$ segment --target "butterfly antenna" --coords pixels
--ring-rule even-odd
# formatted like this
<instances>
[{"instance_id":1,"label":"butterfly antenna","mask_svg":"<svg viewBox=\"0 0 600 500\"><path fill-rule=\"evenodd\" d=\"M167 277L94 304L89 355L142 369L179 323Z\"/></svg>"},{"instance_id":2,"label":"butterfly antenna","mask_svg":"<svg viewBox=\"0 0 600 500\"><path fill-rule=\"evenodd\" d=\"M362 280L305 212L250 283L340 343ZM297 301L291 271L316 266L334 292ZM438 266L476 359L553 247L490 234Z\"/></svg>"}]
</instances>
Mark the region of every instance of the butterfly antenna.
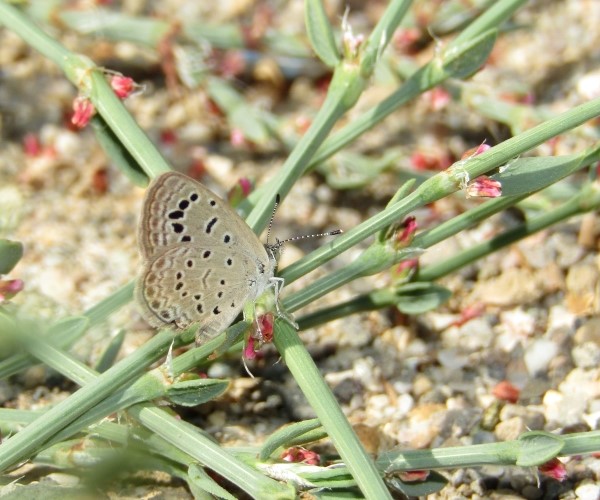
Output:
<instances>
[{"instance_id":1,"label":"butterfly antenna","mask_svg":"<svg viewBox=\"0 0 600 500\"><path fill-rule=\"evenodd\" d=\"M296 241L311 238L317 237L332 236L342 234L344 230L338 229L327 232L315 234L302 235L293 237L283 240L277 240L277 245L280 246L284 244L284 243Z\"/></svg>"},{"instance_id":2,"label":"butterfly antenna","mask_svg":"<svg viewBox=\"0 0 600 500\"><path fill-rule=\"evenodd\" d=\"M268 226L266 243L268 247L269 245L269 241L272 227L275 214L278 207L280 203L280 195L278 194L277 193L270 220Z\"/></svg>"},{"instance_id":3,"label":"butterfly antenna","mask_svg":"<svg viewBox=\"0 0 600 500\"><path fill-rule=\"evenodd\" d=\"M266 246L274 250L281 250L281 247L286 243L310 238L319 237L338 235L344 232L340 229L339 229L323 233L304 235L297 236L282 240L277 239L275 244L269 244L269 241L275 213L280 203L280 195L277 193L271 217L269 223L267 231L267 241Z\"/></svg>"}]
</instances>

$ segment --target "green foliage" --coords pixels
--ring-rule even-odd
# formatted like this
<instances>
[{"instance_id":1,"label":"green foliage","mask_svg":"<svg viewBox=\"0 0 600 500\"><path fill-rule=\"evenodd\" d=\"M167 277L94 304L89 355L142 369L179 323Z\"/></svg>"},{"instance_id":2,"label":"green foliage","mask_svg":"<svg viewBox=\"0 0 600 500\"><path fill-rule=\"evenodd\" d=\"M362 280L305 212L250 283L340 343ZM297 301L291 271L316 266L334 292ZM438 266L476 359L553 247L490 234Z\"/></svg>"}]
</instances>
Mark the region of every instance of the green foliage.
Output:
<instances>
[{"instance_id":1,"label":"green foliage","mask_svg":"<svg viewBox=\"0 0 600 500\"><path fill-rule=\"evenodd\" d=\"M191 88L202 88L221 111L230 130L238 129L257 147L276 144L292 150L275 177L247 199L248 223L257 233L266 227L276 194L284 198L303 175L316 168L333 188L351 190L388 177L393 183L402 175L413 176L401 186L386 208L280 272L287 285L349 249L362 249L351 264L326 274L284 298L283 308L291 312L317 301L320 297L358 279L384 273L389 283L345 302L317 308L297 321L302 329L356 313L392 307L408 315L418 315L441 306L452 293L434 281L570 216L598 210L600 194L591 165L598 160L598 145L573 155L549 157L521 157L537 146L600 115L600 98L559 114L523 106L503 106L498 99L479 100L473 108L509 126L515 135L484 153L458 161L445 171L414 174L398 165L406 154L395 146L368 155L344 149L411 100L451 79L468 79L486 62L507 20L525 2L518 0L491 1L478 18L465 12L461 20L437 19L439 27L463 30L419 69L384 52L397 29L405 21L411 1L392 0L369 35L339 42L322 1L308 0L305 4L306 39L286 33L268 33L263 40L271 55L309 61L310 48L333 74L330 87L308 130L300 138L283 133L277 117L248 103L243 93L203 68L192 75L179 60L180 79ZM234 498L228 482L253 498L295 498L300 491L315 490L322 496L390 498L393 490L411 496L424 496L441 490L447 481L432 469L506 464L524 467L539 465L561 454L600 451L598 432L562 436L530 431L515 441L467 447L396 451L374 457L368 455L309 353L288 321L275 320L275 347L318 418L289 425L272 434L260 449L243 450L222 446L200 428L177 417L165 404L188 407L212 402L228 390L229 381L199 378L191 373L207 367L214 359L239 354L239 342L254 326L238 321L221 337L177 355L177 348L193 343L195 331L180 333L163 330L134 352L119 360L124 331L113 337L92 371L69 352L74 343L132 299L132 282L81 315L60 317L46 329L36 320L22 320L13 304L0 306L0 377L7 378L41 362L82 387L65 400L42 413L0 409L0 428L5 438L0 450L1 472L31 458L56 468L69 467L91 472L90 464L102 463L102 479L117 473L160 469L184 480L196 497ZM129 41L158 52L172 26L165 20L106 11L72 11L59 2L32 1L26 11L0 0L0 22L61 68L67 78L93 103L98 113L92 122L96 136L112 162L137 186L172 168L109 87L105 73L85 56L71 52L33 22L57 19L68 29L118 42ZM431 265L393 278L399 264L418 257L427 249L500 212L584 169L590 169L589 179L567 201L492 238ZM402 222L427 205L461 192L472 180L484 174L501 183L503 197L485 202L430 228L401 238ZM209 26L181 20L181 50L189 55L209 43L216 47L246 49L241 25ZM342 123L348 113L376 77L375 66L385 58L389 68L411 68L388 96ZM310 445L327 438L335 448L335 467L284 462L279 458L286 448ZM22 244L0 239L0 274L10 273L23 254ZM403 471L430 470L423 482L403 480ZM116 423L104 420L118 411L124 417ZM228 483L217 481L206 469L226 479ZM150 370L151 366L166 357L166 362Z\"/></svg>"}]
</instances>

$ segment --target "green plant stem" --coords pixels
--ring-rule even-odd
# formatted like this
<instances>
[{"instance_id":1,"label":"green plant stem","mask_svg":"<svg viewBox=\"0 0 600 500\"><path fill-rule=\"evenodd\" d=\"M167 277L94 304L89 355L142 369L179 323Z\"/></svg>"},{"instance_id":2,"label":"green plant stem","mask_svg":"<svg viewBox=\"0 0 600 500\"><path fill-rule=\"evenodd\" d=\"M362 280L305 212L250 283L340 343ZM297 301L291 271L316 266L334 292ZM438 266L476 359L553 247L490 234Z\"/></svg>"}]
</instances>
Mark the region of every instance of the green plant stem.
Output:
<instances>
[{"instance_id":1,"label":"green plant stem","mask_svg":"<svg viewBox=\"0 0 600 500\"><path fill-rule=\"evenodd\" d=\"M465 162L459 162L453 166L425 181L410 194L392 206L387 208L375 216L337 237L330 243L320 248L283 270L280 275L288 284L318 267L327 261L354 246L368 237L398 221L402 220L414 210L427 204L432 203L460 189L466 177L473 179L503 165L514 158L549 139L600 115L600 99L596 99L572 109L492 148L486 152Z\"/></svg>"},{"instance_id":2,"label":"green plant stem","mask_svg":"<svg viewBox=\"0 0 600 500\"><path fill-rule=\"evenodd\" d=\"M30 45L59 66L70 80L76 85L81 95L89 97L102 117L132 156L150 177L172 170L153 144L133 119L111 89L102 70L94 65L90 59L82 55L71 52L45 33L18 9L2 0L0 0L0 22L20 36Z\"/></svg>"},{"instance_id":3,"label":"green plant stem","mask_svg":"<svg viewBox=\"0 0 600 500\"><path fill-rule=\"evenodd\" d=\"M171 170L171 168L145 133L125 108L121 100L115 95L102 72L98 70L91 72L91 91L90 98L106 123L121 142L125 148L151 178Z\"/></svg>"},{"instance_id":4,"label":"green plant stem","mask_svg":"<svg viewBox=\"0 0 600 500\"><path fill-rule=\"evenodd\" d=\"M0 23L5 25L7 28L16 33L45 57L49 59L62 68L72 56L71 52L63 46L54 38L47 34L30 20L20 9L4 1L0 1Z\"/></svg>"},{"instance_id":5,"label":"green plant stem","mask_svg":"<svg viewBox=\"0 0 600 500\"><path fill-rule=\"evenodd\" d=\"M387 287L372 291L341 303L326 307L305 315L297 319L300 331L310 328L313 328L336 319L347 317L357 313L376 310L394 305L397 301L397 296L391 288Z\"/></svg>"},{"instance_id":6,"label":"green plant stem","mask_svg":"<svg viewBox=\"0 0 600 500\"><path fill-rule=\"evenodd\" d=\"M426 470L476 467L484 465L515 465L517 460L522 453L521 439L511 441L465 446L428 449L429 450L407 450L386 452L377 458L375 465L382 473L409 470ZM591 431L557 436L563 443L558 456L577 456L600 451L600 431ZM94 434L125 445L130 436L130 431L117 423L103 422L94 428ZM0 423L18 425L27 425L39 417L39 412L9 409L0 409ZM189 464L190 457L157 436L153 436L147 440L156 450L165 455L164 446L172 447L172 452L167 457L181 464ZM154 447L154 438L159 445ZM311 420L309 426L315 428Z\"/></svg>"},{"instance_id":7,"label":"green plant stem","mask_svg":"<svg viewBox=\"0 0 600 500\"><path fill-rule=\"evenodd\" d=\"M580 193L568 202L549 212L526 222L493 238L488 241L470 248L437 264L428 266L417 273L415 280L422 281L434 281L482 258L496 252L500 249L540 231L572 217L590 211L597 210L600 206L600 188L595 184L590 184Z\"/></svg>"},{"instance_id":8,"label":"green plant stem","mask_svg":"<svg viewBox=\"0 0 600 500\"><path fill-rule=\"evenodd\" d=\"M138 380L138 376L146 366L164 354L174 339L170 332L161 332L125 360L101 375L84 365L68 354L43 341L27 342L26 346L32 355L84 387L55 407L41 415L27 427L0 446L0 471L4 466L5 455L11 452L4 447L22 435L26 435L40 427L48 430L41 439L26 451L27 455L18 457L22 460L42 448L67 438L93 423L139 399L147 399L146 391L154 392L150 386L157 383L150 374L145 374ZM234 458L196 428L177 419L163 410L140 403L127 409L144 425L168 442L238 485L255 498L294 498L289 486L281 485ZM104 383L114 392L99 390L102 395L101 399L95 398L90 405L91 398L83 400L81 394L90 392L88 388L98 387L101 380L107 378L110 371L114 375ZM211 353L220 341L215 339L196 350L205 357ZM159 349L154 350L157 357L140 356L150 343L158 344ZM123 385L119 380L125 380L130 383L130 387L137 386L137 391L126 391L121 394L118 389ZM173 362L173 376L177 376L184 365ZM121 365L128 360L127 376L115 369ZM60 426L53 425L56 411L62 407L67 414L59 412L56 419ZM145 364L137 367L133 365L136 360ZM79 410L76 416L72 414L74 405Z\"/></svg>"},{"instance_id":9,"label":"green plant stem","mask_svg":"<svg viewBox=\"0 0 600 500\"><path fill-rule=\"evenodd\" d=\"M317 367L305 348L294 329L285 321L277 319L275 323L276 334L274 338L274 342L283 359L332 441L366 498L377 499L391 498L373 462L369 457L337 403L333 394L324 381Z\"/></svg>"},{"instance_id":10,"label":"green plant stem","mask_svg":"<svg viewBox=\"0 0 600 500\"><path fill-rule=\"evenodd\" d=\"M495 214L518 203L529 195L503 197L488 201L433 228L417 235L411 244L413 249L426 249ZM345 302L320 309L298 319L299 329L311 328L328 321L360 312L378 309L390 306L397 302L397 296L392 288L386 287L357 297ZM291 312L308 304L347 283L365 275L365 269L355 272L355 260L349 266L318 279L303 289L287 297L284 303L284 307ZM397 258L394 263L411 256L398 252ZM377 266L371 270L378 273Z\"/></svg>"},{"instance_id":11,"label":"green plant stem","mask_svg":"<svg viewBox=\"0 0 600 500\"><path fill-rule=\"evenodd\" d=\"M62 348L66 348L72 345L78 340L83 337L89 328L99 324L131 300L135 283L134 280L130 282L94 306L84 313L83 317L89 320L88 325L84 328L78 328L73 332L68 328L57 332L52 339L53 344ZM18 353L0 362L0 380L15 374L35 364L36 360L26 353Z\"/></svg>"},{"instance_id":12,"label":"green plant stem","mask_svg":"<svg viewBox=\"0 0 600 500\"><path fill-rule=\"evenodd\" d=\"M522 439L512 441L456 447L439 448L428 450L407 450L399 452L389 452L382 455L377 459L377 466L389 472L409 470L425 470L470 467L474 464L478 466L487 465L515 465L523 453ZM597 452L600 448L600 431L589 432L558 436L564 443L558 456L576 455Z\"/></svg>"},{"instance_id":13,"label":"green plant stem","mask_svg":"<svg viewBox=\"0 0 600 500\"><path fill-rule=\"evenodd\" d=\"M468 249L437 264L429 266L418 271L411 281L435 281L479 259L495 252L499 249L576 215L598 209L598 200L595 185L588 185L574 198L564 205L501 234L489 241ZM515 205L527 197L529 193L519 196L503 197L491 200L416 236L410 246L416 248L426 249L499 212ZM321 309L297 320L302 329L316 326L322 323L358 312L383 308L394 304L395 292L389 288L383 288L360 296L340 304ZM353 273L353 263L341 271L329 274L317 280L298 292L287 297L283 305L291 311L294 311L352 280L358 278L361 274Z\"/></svg>"},{"instance_id":14,"label":"green plant stem","mask_svg":"<svg viewBox=\"0 0 600 500\"><path fill-rule=\"evenodd\" d=\"M164 438L179 449L200 461L201 463L230 480L256 499L271 498L295 498L294 490L291 485L276 482L232 456L222 449L221 446L207 438L199 429L184 421L176 419L163 410L144 404L139 404L132 407L127 411L146 427Z\"/></svg>"},{"instance_id":15,"label":"green plant stem","mask_svg":"<svg viewBox=\"0 0 600 500\"><path fill-rule=\"evenodd\" d=\"M262 232L268 221L274 198L278 195L284 198L298 179L303 175L317 149L323 142L335 124L347 110L353 106L364 89L373 67L373 47L366 52L370 59L363 62L359 65L351 64L343 60L336 67L325 101L316 116L310 128L301 139L272 181L265 186L260 197L246 221L251 228L257 233ZM373 32L377 34L377 49L383 51L389 41L384 39L384 34L393 32L398 25L410 2L403 0L392 0Z\"/></svg>"},{"instance_id":16,"label":"green plant stem","mask_svg":"<svg viewBox=\"0 0 600 500\"><path fill-rule=\"evenodd\" d=\"M325 141L312 158L306 170L311 170L351 143L356 139L379 123L406 103L450 78L452 74L434 70L440 65L439 60L433 59L407 79L402 86L379 104L368 110L345 126ZM501 24L511 16L521 6L528 0L500 0L491 7L474 21L456 40L452 42L451 47L459 47L470 40ZM249 196L248 203L255 204L264 196L264 190L272 186L274 179L254 192ZM388 28L378 25L373 32L389 33ZM398 13L403 8L399 5Z\"/></svg>"},{"instance_id":17,"label":"green plant stem","mask_svg":"<svg viewBox=\"0 0 600 500\"><path fill-rule=\"evenodd\" d=\"M262 196L246 220L247 224L258 234L265 228L275 199L277 195L284 198L301 175L319 145L345 111L342 101L341 96L328 93L324 103L311 126L287 159L273 180L264 191Z\"/></svg>"},{"instance_id":18,"label":"green plant stem","mask_svg":"<svg viewBox=\"0 0 600 500\"><path fill-rule=\"evenodd\" d=\"M71 422L108 396L115 390L133 380L145 370L147 366L164 355L168 349L173 339L173 334L163 330L132 354L99 376L91 383L81 388L67 399L55 406L26 428L17 434L5 440L0 447L0 472L28 458L43 446L46 441ZM37 339L32 339L28 334L25 339L21 339L30 353L35 356L44 354L36 350Z\"/></svg>"}]
</instances>

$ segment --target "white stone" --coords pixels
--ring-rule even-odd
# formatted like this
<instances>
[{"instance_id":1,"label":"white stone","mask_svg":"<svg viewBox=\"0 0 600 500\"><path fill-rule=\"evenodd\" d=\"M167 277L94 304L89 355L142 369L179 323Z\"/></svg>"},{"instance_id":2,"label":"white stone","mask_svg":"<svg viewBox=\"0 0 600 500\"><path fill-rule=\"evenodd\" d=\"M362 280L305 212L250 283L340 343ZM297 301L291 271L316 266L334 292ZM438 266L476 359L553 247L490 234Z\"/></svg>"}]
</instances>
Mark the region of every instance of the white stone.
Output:
<instances>
[{"instance_id":1,"label":"white stone","mask_svg":"<svg viewBox=\"0 0 600 500\"><path fill-rule=\"evenodd\" d=\"M592 483L584 483L579 486L574 490L578 500L596 500L600 499L600 485Z\"/></svg>"},{"instance_id":2,"label":"white stone","mask_svg":"<svg viewBox=\"0 0 600 500\"><path fill-rule=\"evenodd\" d=\"M528 371L532 376L544 371L547 370L549 364L558 352L558 347L556 343L552 341L544 339L538 339L526 348L524 359Z\"/></svg>"}]
</instances>

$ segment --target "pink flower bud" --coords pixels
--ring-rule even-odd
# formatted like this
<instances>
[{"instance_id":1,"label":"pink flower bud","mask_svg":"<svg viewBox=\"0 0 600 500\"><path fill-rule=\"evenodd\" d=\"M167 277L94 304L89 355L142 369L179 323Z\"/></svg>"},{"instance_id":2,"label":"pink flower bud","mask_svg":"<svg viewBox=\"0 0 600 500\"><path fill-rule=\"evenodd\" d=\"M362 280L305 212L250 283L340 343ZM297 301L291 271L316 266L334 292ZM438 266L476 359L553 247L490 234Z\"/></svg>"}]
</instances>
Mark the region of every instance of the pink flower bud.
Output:
<instances>
[{"instance_id":1,"label":"pink flower bud","mask_svg":"<svg viewBox=\"0 0 600 500\"><path fill-rule=\"evenodd\" d=\"M272 342L273 338L274 324L274 317L273 313L269 313L263 314L257 317L257 327L262 343L268 343Z\"/></svg>"},{"instance_id":2,"label":"pink flower bud","mask_svg":"<svg viewBox=\"0 0 600 500\"><path fill-rule=\"evenodd\" d=\"M243 133L240 129L236 128L235 128L231 130L230 141L232 146L236 148L240 148L247 145L248 143Z\"/></svg>"},{"instance_id":3,"label":"pink flower bud","mask_svg":"<svg viewBox=\"0 0 600 500\"><path fill-rule=\"evenodd\" d=\"M18 278L14 280L0 280L0 303L10 299L18 293L23 290L24 286L24 282Z\"/></svg>"},{"instance_id":4,"label":"pink flower bud","mask_svg":"<svg viewBox=\"0 0 600 500\"><path fill-rule=\"evenodd\" d=\"M245 359L247 359L252 360L256 358L255 344L256 340L252 337L249 337L247 341L246 345L244 348L243 355Z\"/></svg>"},{"instance_id":5,"label":"pink flower bud","mask_svg":"<svg viewBox=\"0 0 600 500\"><path fill-rule=\"evenodd\" d=\"M121 99L128 98L136 87L135 81L131 78L120 75L116 75L111 77L110 84L116 95Z\"/></svg>"},{"instance_id":6,"label":"pink flower bud","mask_svg":"<svg viewBox=\"0 0 600 500\"><path fill-rule=\"evenodd\" d=\"M282 453L281 458L283 461L295 463L304 463L310 465L318 465L320 462L320 456L316 452L312 451L299 447L291 447L286 450Z\"/></svg>"},{"instance_id":7,"label":"pink flower bud","mask_svg":"<svg viewBox=\"0 0 600 500\"><path fill-rule=\"evenodd\" d=\"M472 148L464 152L461 158L463 160L471 158L471 157L479 155L485 152L491 148L492 147L486 144L480 144L480 145L474 148Z\"/></svg>"},{"instance_id":8,"label":"pink flower bud","mask_svg":"<svg viewBox=\"0 0 600 500\"><path fill-rule=\"evenodd\" d=\"M441 87L437 87L421 95L423 98L428 100L431 110L435 111L439 111L445 108L451 100L451 97L448 91Z\"/></svg>"},{"instance_id":9,"label":"pink flower bud","mask_svg":"<svg viewBox=\"0 0 600 500\"><path fill-rule=\"evenodd\" d=\"M86 97L78 96L73 103L73 114L71 118L71 123L78 128L84 128L89 122L91 118L95 113L95 108L92 102Z\"/></svg>"},{"instance_id":10,"label":"pink flower bud","mask_svg":"<svg viewBox=\"0 0 600 500\"><path fill-rule=\"evenodd\" d=\"M493 198L501 196L502 192L502 187L500 182L492 179L484 175L477 178L468 185L467 190L467 197L488 197Z\"/></svg>"},{"instance_id":11,"label":"pink flower bud","mask_svg":"<svg viewBox=\"0 0 600 500\"><path fill-rule=\"evenodd\" d=\"M552 478L557 480L561 482L567 479L568 475L565 467L563 463L556 458L554 458L549 461L539 466L538 467L539 472L544 475Z\"/></svg>"},{"instance_id":12,"label":"pink flower bud","mask_svg":"<svg viewBox=\"0 0 600 500\"><path fill-rule=\"evenodd\" d=\"M37 135L33 133L28 133L24 136L23 143L23 149L26 155L32 157L36 157L40 155L42 150L42 147L40 143L39 139Z\"/></svg>"},{"instance_id":13,"label":"pink flower bud","mask_svg":"<svg viewBox=\"0 0 600 500\"><path fill-rule=\"evenodd\" d=\"M484 304L478 303L473 305L468 306L461 310L461 314L460 318L453 322L453 326L462 326L470 320L479 316L484 312L485 308Z\"/></svg>"},{"instance_id":14,"label":"pink flower bud","mask_svg":"<svg viewBox=\"0 0 600 500\"><path fill-rule=\"evenodd\" d=\"M399 248L403 248L409 245L412 241L416 232L418 225L414 216L410 216L405 219L400 227L400 230L396 234L395 242Z\"/></svg>"}]
</instances>

